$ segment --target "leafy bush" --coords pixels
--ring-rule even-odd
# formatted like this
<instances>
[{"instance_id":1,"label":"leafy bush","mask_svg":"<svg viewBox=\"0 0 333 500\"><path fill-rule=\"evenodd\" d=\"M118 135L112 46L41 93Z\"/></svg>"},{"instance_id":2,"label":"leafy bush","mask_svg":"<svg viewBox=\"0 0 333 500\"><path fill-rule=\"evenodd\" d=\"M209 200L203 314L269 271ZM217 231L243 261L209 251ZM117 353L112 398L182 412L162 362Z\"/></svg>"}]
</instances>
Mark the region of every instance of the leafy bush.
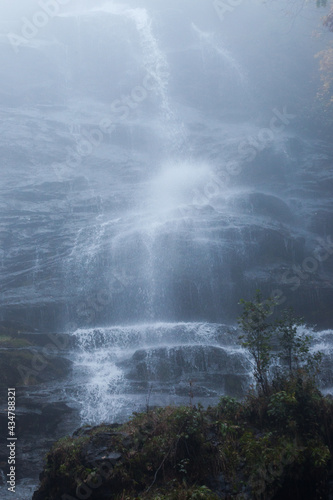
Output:
<instances>
[{"instance_id":1,"label":"leafy bush","mask_svg":"<svg viewBox=\"0 0 333 500\"><path fill-rule=\"evenodd\" d=\"M254 362L254 374L258 391L267 396L280 379L297 377L313 379L318 374L323 353L311 353L310 348L312 337L308 335L302 335L297 329L304 324L304 320L295 316L291 310L285 310L279 319L274 322L268 320L277 304L274 299L270 298L263 300L260 290L257 290L254 300L250 301L241 300L240 302L243 306L243 312L238 321L242 334L239 338L241 346L249 350ZM272 373L273 363L279 360L280 364L275 371L275 379Z\"/></svg>"},{"instance_id":2,"label":"leafy bush","mask_svg":"<svg viewBox=\"0 0 333 500\"><path fill-rule=\"evenodd\" d=\"M272 359L272 340L273 326L267 321L276 303L272 298L263 301L260 290L257 290L255 297L253 301L246 301L241 298L240 302L243 306L243 312L238 321L240 327L244 334L240 336L241 346L248 349L254 361L254 376L257 382L258 388L267 394L268 386L268 372Z\"/></svg>"}]
</instances>

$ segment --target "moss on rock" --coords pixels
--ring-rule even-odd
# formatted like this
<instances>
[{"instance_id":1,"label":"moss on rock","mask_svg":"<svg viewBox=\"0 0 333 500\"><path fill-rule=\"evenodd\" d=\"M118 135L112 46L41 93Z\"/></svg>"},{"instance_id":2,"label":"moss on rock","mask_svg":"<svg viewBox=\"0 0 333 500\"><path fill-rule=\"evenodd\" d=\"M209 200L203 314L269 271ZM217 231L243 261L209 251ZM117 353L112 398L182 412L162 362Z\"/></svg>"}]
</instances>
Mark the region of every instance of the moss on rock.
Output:
<instances>
[{"instance_id":1,"label":"moss on rock","mask_svg":"<svg viewBox=\"0 0 333 500\"><path fill-rule=\"evenodd\" d=\"M40 383L61 378L67 375L71 368L71 362L66 359L56 357L51 357L33 348L27 348L18 350L12 349L0 350L0 370L2 374L0 381L0 387L14 387L34 385Z\"/></svg>"},{"instance_id":2,"label":"moss on rock","mask_svg":"<svg viewBox=\"0 0 333 500\"><path fill-rule=\"evenodd\" d=\"M250 394L242 404L231 397L223 397L217 406L205 409L201 407L173 407L157 408L141 414L135 414L127 423L80 428L74 435L58 442L48 454L39 490L34 494L33 500L51 500L80 498L84 493L92 500L121 500L138 498L167 500L180 499L221 499L310 500L330 498L331 467L333 434L333 404L331 400L322 396L311 381L294 379L284 382L266 397Z\"/></svg>"},{"instance_id":3,"label":"moss on rock","mask_svg":"<svg viewBox=\"0 0 333 500\"><path fill-rule=\"evenodd\" d=\"M21 348L28 347L32 345L29 341L25 339L12 337L7 335L0 335L0 349L5 348Z\"/></svg>"}]
</instances>

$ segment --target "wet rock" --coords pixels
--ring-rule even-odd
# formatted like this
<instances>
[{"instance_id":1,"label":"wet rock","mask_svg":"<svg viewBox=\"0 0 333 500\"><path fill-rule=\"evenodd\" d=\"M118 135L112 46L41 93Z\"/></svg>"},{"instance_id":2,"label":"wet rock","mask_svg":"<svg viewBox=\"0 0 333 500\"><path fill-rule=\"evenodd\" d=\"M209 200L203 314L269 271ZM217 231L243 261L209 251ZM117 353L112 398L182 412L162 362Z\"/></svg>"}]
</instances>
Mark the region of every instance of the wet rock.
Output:
<instances>
[{"instance_id":1,"label":"wet rock","mask_svg":"<svg viewBox=\"0 0 333 500\"><path fill-rule=\"evenodd\" d=\"M93 500L108 500L110 497L110 491L117 492L122 482L121 480L117 479L117 473L108 484L112 471L123 462L123 454L116 449L120 446L133 446L133 441L127 433L114 431L113 429L118 428L119 424L112 424L106 428L110 429L105 431L103 426L99 428L86 426L75 431L73 435L75 442L77 441L80 451L77 456L69 441L68 450L66 443L57 448L48 458L48 464L52 463L58 453L60 461L56 458L56 466L53 470L55 474L53 479L53 472L50 473L45 470L40 476L41 484L39 490L34 493L33 500L43 500L47 497L56 500L58 495L57 491L63 491L75 498L80 498L80 491L89 494L89 498ZM71 454L70 461L72 467L79 466L77 481L75 481L73 475L63 477L63 470L58 477L57 467L61 469L63 452L67 456ZM52 481L57 476L57 488L53 491ZM93 478L95 478L97 486L95 486ZM82 475L86 476L84 480Z\"/></svg>"},{"instance_id":2,"label":"wet rock","mask_svg":"<svg viewBox=\"0 0 333 500\"><path fill-rule=\"evenodd\" d=\"M14 387L34 385L63 378L69 374L71 369L72 363L66 359L58 357L52 357L34 348L24 349L5 349L0 350L0 370L3 375L0 380L0 387Z\"/></svg>"},{"instance_id":3,"label":"wet rock","mask_svg":"<svg viewBox=\"0 0 333 500\"><path fill-rule=\"evenodd\" d=\"M119 366L125 371L125 375L134 390L140 390L147 393L147 383L154 383L154 392L169 392L171 383L175 395L184 396L191 394L195 397L210 397L219 394L227 394L240 398L248 385L248 364L243 355L236 350L211 346L201 346L183 346L154 348L137 350L130 359L120 362Z\"/></svg>"},{"instance_id":4,"label":"wet rock","mask_svg":"<svg viewBox=\"0 0 333 500\"><path fill-rule=\"evenodd\" d=\"M227 349L209 346L181 346L177 347L165 347L150 349L141 349L135 352L131 359L118 364L127 369L127 378L135 380L157 380L163 382L168 382L180 380L182 376L187 376L192 375L195 377L202 373L212 374L213 373L226 373L245 374L247 370L244 364L244 357L236 352L228 352Z\"/></svg>"},{"instance_id":5,"label":"wet rock","mask_svg":"<svg viewBox=\"0 0 333 500\"><path fill-rule=\"evenodd\" d=\"M58 333L40 332L28 325L13 321L4 321L0 323L0 348L7 347L14 347L12 348L31 346L42 347L47 351L54 353L67 350L73 346L73 341L72 336L64 333Z\"/></svg>"},{"instance_id":6,"label":"wet rock","mask_svg":"<svg viewBox=\"0 0 333 500\"><path fill-rule=\"evenodd\" d=\"M0 324L0 335L17 335L23 333L36 332L36 330L31 326L27 324L25 324L12 320L9 320L5 321L1 321Z\"/></svg>"},{"instance_id":7,"label":"wet rock","mask_svg":"<svg viewBox=\"0 0 333 500\"><path fill-rule=\"evenodd\" d=\"M78 420L74 410L62 402L36 402L18 393L17 400L20 404L16 409L16 431L19 438L20 445L17 449L17 479L29 477L37 479L37 471L40 470L43 464L43 458L54 442L75 425L72 423ZM1 435L6 435L7 431L7 413L2 410L0 413L0 431ZM7 451L0 451L0 464L7 461Z\"/></svg>"},{"instance_id":8,"label":"wet rock","mask_svg":"<svg viewBox=\"0 0 333 500\"><path fill-rule=\"evenodd\" d=\"M89 443L83 450L84 457L83 462L87 467L94 467L101 464L106 461L110 463L113 467L120 461L122 457L121 453L113 452L109 450L107 446L102 446L98 447L95 443Z\"/></svg>"},{"instance_id":9,"label":"wet rock","mask_svg":"<svg viewBox=\"0 0 333 500\"><path fill-rule=\"evenodd\" d=\"M74 436L72 437L81 437L87 435L89 435L91 431L91 430L95 427L87 425L75 430L72 435Z\"/></svg>"},{"instance_id":10,"label":"wet rock","mask_svg":"<svg viewBox=\"0 0 333 500\"><path fill-rule=\"evenodd\" d=\"M256 193L243 194L239 197L235 197L232 203L235 207L241 208L245 213L267 217L280 221L291 222L293 218L292 213L289 206L283 199L273 195L260 192L254 192Z\"/></svg>"}]
</instances>

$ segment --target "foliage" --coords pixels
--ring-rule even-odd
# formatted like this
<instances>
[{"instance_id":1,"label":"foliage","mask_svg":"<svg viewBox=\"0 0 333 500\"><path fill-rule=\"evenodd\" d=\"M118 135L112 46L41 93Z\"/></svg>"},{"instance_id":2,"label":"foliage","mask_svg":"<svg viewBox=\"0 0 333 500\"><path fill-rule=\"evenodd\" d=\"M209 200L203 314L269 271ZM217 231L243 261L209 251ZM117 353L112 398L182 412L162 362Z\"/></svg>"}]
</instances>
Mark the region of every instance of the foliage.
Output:
<instances>
[{"instance_id":1,"label":"foliage","mask_svg":"<svg viewBox=\"0 0 333 500\"><path fill-rule=\"evenodd\" d=\"M271 363L272 355L271 353L272 349L271 343L272 337L272 325L268 322L268 318L271 314L276 302L270 298L266 300L262 300L261 292L257 290L254 301L239 300L243 307L243 312L238 321L240 327L243 333L240 337L242 347L247 348L254 360L254 375L260 389L265 393L267 392L268 382L268 370Z\"/></svg>"},{"instance_id":2,"label":"foliage","mask_svg":"<svg viewBox=\"0 0 333 500\"><path fill-rule=\"evenodd\" d=\"M268 409L267 413L277 421L282 423L286 423L292 427L292 422L289 421L288 418L297 403L294 393L289 393L284 390L279 392L272 394L269 400Z\"/></svg>"},{"instance_id":3,"label":"foliage","mask_svg":"<svg viewBox=\"0 0 333 500\"><path fill-rule=\"evenodd\" d=\"M303 368L307 374L314 375L318 373L320 364L322 359L322 352L313 353L315 354L310 353L310 348L312 339L311 335L302 335L298 333L298 328L304 324L304 319L302 318L295 317L291 309L283 311L282 316L276 323L276 332L280 348L279 357L283 364L285 366L290 377L294 376L299 369Z\"/></svg>"},{"instance_id":4,"label":"foliage","mask_svg":"<svg viewBox=\"0 0 333 500\"><path fill-rule=\"evenodd\" d=\"M242 407L241 403L234 398L229 396L222 396L217 407L219 415L223 415L225 417L229 419L237 420L238 413L240 412Z\"/></svg>"},{"instance_id":5,"label":"foliage","mask_svg":"<svg viewBox=\"0 0 333 500\"><path fill-rule=\"evenodd\" d=\"M259 392L267 396L272 391L272 386L287 377L291 380L299 378L303 379L308 378L313 379L318 372L322 358L322 352L310 353L310 347L312 339L311 335L300 334L298 328L304 324L303 318L295 317L291 309L283 311L281 317L274 322L268 320L276 304L273 299L263 300L261 293L257 290L253 301L240 300L243 307L243 312L239 319L239 325L243 333L239 338L242 347L247 348L254 361L254 374ZM275 380L272 373L272 366L277 357L281 363L275 370Z\"/></svg>"},{"instance_id":6,"label":"foliage","mask_svg":"<svg viewBox=\"0 0 333 500\"><path fill-rule=\"evenodd\" d=\"M298 328L304 321L300 318L295 318L291 311L285 311L279 320L269 320L275 303L272 299L264 300L258 290L253 301L240 301L244 308L239 323L243 330L242 345L249 350L255 362L255 374L259 390L251 390L243 402L224 395L215 407L192 406L192 399L189 406L146 409L145 413L135 413L127 423L84 428L56 443L47 457L40 487L33 500L57 500L64 497L74 498L78 488L89 486L89 499L94 500L128 500L132 499L161 500L239 499L270 500L316 500L329 498L329 483L333 481L332 461L333 443L333 399L325 398L316 387L315 376L321 359L310 352L311 336L300 334ZM101 477L98 461L113 455L118 456L106 476ZM273 377L269 374L273 361L278 358L281 362L281 368Z\"/></svg>"},{"instance_id":7,"label":"foliage","mask_svg":"<svg viewBox=\"0 0 333 500\"><path fill-rule=\"evenodd\" d=\"M31 342L21 338L14 337L7 335L1 335L0 333L0 349L3 348L20 348L29 347L32 345Z\"/></svg>"},{"instance_id":8,"label":"foliage","mask_svg":"<svg viewBox=\"0 0 333 500\"><path fill-rule=\"evenodd\" d=\"M180 485L176 483L172 482L167 490L163 490L163 489L156 491L152 497L155 500L214 500L218 500L218 495L205 486L200 486L188 487L183 484Z\"/></svg>"},{"instance_id":9,"label":"foliage","mask_svg":"<svg viewBox=\"0 0 333 500\"><path fill-rule=\"evenodd\" d=\"M77 484L91 484L93 478L99 479L97 469L87 463L87 449L91 455L94 443L105 443L105 436L109 436L108 447L110 451L121 453L121 459L100 487L92 488L91 500L128 500L138 498L150 500L212 500L221 499L309 500L329 498L327 491L329 481L333 479L331 464L333 445L333 401L322 396L311 378L303 378L297 374L291 377L287 376L275 380L275 385L269 385L269 394L251 392L242 403L224 395L217 406L204 409L200 406L154 408L148 412L133 415L132 419L121 426L107 425L84 429L75 436L65 438L56 443L48 455L39 495L33 500L58 500L64 493L74 498Z\"/></svg>"}]
</instances>

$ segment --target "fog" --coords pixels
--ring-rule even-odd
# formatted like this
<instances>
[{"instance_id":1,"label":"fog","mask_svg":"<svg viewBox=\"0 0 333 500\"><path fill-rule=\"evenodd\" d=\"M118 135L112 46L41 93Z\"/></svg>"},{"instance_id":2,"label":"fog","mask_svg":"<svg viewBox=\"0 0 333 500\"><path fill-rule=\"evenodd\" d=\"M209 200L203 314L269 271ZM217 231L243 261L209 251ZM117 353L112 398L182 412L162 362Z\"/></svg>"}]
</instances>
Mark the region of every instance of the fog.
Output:
<instances>
[{"instance_id":1,"label":"fog","mask_svg":"<svg viewBox=\"0 0 333 500\"><path fill-rule=\"evenodd\" d=\"M250 298L257 288L305 316L308 323L319 329L329 357L330 340L325 336L332 324L332 163L333 151L325 121L318 117L319 103L316 96L321 84L317 53L327 47L331 35L321 26L325 10L299 0L221 2L206 0L148 1L52 0L1 2L0 42L1 184L0 273L1 321L23 325L28 332L65 332L73 337L77 350L69 355L74 371L63 387L50 390L52 403L60 396L78 411L81 424L126 417L143 403L147 384L153 379L158 389L155 404L183 401L184 381L194 370L204 399L243 389L248 382L249 364L230 335L240 311L239 298ZM140 362L146 365L146 379L141 379ZM160 361L167 363L167 377L160 371ZM38 389L29 398L38 399Z\"/></svg>"},{"instance_id":2,"label":"fog","mask_svg":"<svg viewBox=\"0 0 333 500\"><path fill-rule=\"evenodd\" d=\"M327 35L313 36L323 31L321 24L322 11L309 4L300 10L301 2L244 2L224 13L217 2L131 2L75 1L33 2L21 1L2 5L0 58L2 71L0 97L2 120L2 212L3 216L1 280L3 291L4 318L19 314L24 320L46 328L64 328L66 322L77 321L75 310L79 301L94 294L99 280L108 288L111 276L128 273L128 261L112 265L112 253L102 254L108 244L112 248L113 236L120 237L115 227L97 249L95 232L103 232L109 221L120 216L120 228L131 226L140 232L139 225L147 216L150 221L163 207L195 209L197 202L215 208L225 202L218 193L205 202L205 190L213 180L230 200L236 191L253 190L251 168L258 168L258 163L267 161L266 172L257 182L264 183L263 191L283 197L292 184L293 171L285 186L272 187L291 165L286 137L294 135L319 137L311 122L311 107L320 83L316 53L326 45ZM146 303L152 300L145 274L145 266L138 255L133 255L133 261L146 284L132 283L130 294L121 298L122 305L106 319L125 322L140 317ZM202 304L208 295L220 296L222 287L231 285L230 277L219 278L212 289L204 264L200 286L194 278L194 288L205 290L198 298ZM191 314L175 310L174 291L162 278L160 285L167 288L167 302L162 317L191 319ZM223 318L222 307L218 304L213 311L199 313L206 319ZM133 290L142 286L145 291L132 308ZM236 302L244 286L236 280L232 300ZM237 262L231 266L247 272L248 263ZM231 182L224 183L231 167L242 175L231 175ZM149 311L143 319L157 318L160 313ZM183 270L174 272L176 281L182 280ZM83 232L92 233L94 250L87 234L84 242ZM169 260L163 254L155 255L165 263ZM241 218L233 223L242 226L246 219ZM195 267L202 266L190 254ZM197 213L192 220L193 225L201 216ZM196 316L197 304L190 308ZM186 279L193 282L190 270ZM156 183L155 195L150 191ZM124 303L131 304L130 313Z\"/></svg>"}]
</instances>

